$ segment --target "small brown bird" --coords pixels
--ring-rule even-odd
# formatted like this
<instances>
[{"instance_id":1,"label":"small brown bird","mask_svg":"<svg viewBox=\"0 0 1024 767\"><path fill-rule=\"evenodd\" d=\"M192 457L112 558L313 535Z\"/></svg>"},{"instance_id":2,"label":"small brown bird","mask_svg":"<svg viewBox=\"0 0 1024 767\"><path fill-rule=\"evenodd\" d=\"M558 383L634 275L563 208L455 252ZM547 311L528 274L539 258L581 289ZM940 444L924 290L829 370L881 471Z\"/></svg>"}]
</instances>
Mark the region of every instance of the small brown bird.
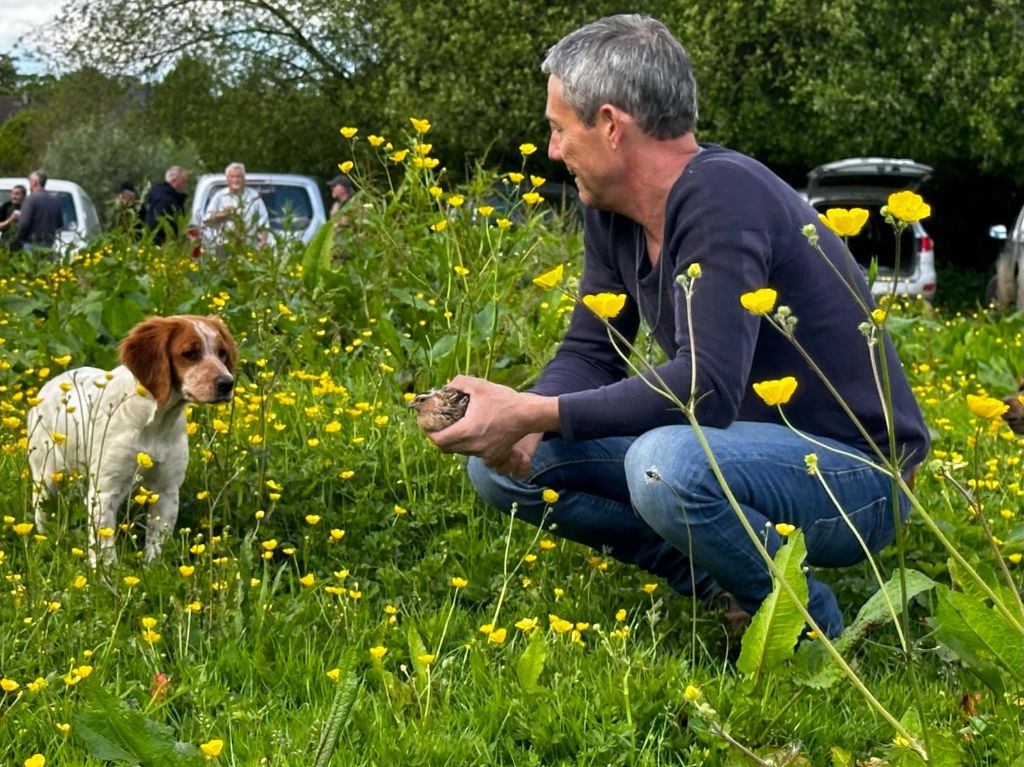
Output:
<instances>
[{"instance_id":1,"label":"small brown bird","mask_svg":"<svg viewBox=\"0 0 1024 767\"><path fill-rule=\"evenodd\" d=\"M446 385L420 394L415 397L409 402L408 407L417 410L416 421L419 428L425 432L433 432L442 430L453 424L464 416L470 400L470 395L462 391Z\"/></svg>"}]
</instances>

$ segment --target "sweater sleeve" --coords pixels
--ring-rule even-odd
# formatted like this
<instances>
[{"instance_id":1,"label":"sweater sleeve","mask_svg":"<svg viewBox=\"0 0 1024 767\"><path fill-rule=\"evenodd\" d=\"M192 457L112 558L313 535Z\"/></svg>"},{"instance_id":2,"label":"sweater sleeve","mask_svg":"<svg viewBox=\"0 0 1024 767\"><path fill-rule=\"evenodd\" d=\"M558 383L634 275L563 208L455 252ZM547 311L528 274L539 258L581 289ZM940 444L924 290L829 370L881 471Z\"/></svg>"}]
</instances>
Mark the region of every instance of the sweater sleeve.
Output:
<instances>
[{"instance_id":1,"label":"sweater sleeve","mask_svg":"<svg viewBox=\"0 0 1024 767\"><path fill-rule=\"evenodd\" d=\"M682 177L669 196L662 259L671 279L664 279L663 299L671 308L675 335L664 344L669 360L645 372L641 362L639 375L612 382L603 381L586 390L561 395L559 401L560 426L563 438L577 440L608 436L640 434L652 428L686 421L668 392L684 404L690 399L692 379L696 381L697 419L705 426L726 427L735 420L746 390L761 319L744 310L738 300L742 293L765 287L771 263L771 239L767 224L773 213L772 199L736 170L704 163L700 178ZM690 306L676 280L692 264L699 264L703 275L696 281ZM690 377L695 364L696 377Z\"/></svg>"}]
</instances>

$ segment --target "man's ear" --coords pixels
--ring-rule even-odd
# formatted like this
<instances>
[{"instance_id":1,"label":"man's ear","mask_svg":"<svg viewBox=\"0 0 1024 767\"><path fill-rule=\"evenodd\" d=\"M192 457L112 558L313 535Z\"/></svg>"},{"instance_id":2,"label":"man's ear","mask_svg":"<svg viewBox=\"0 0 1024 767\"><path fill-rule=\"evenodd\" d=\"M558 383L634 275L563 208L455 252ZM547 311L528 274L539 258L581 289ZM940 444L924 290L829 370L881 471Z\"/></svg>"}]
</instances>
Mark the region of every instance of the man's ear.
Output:
<instances>
[{"instance_id":1,"label":"man's ear","mask_svg":"<svg viewBox=\"0 0 1024 767\"><path fill-rule=\"evenodd\" d=\"M599 108L596 118L596 125L601 135L613 149L618 149L622 142L626 121L631 119L627 113L610 104L604 104Z\"/></svg>"}]
</instances>

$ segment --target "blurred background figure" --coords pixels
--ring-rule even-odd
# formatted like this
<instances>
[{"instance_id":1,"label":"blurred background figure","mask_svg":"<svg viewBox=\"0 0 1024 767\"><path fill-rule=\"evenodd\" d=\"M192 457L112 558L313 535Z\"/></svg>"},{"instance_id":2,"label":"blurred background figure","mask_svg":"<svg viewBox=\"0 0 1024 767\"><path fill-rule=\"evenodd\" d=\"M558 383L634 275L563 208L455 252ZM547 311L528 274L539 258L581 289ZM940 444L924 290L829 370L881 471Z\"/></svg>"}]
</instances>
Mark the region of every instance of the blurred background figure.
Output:
<instances>
[{"instance_id":1,"label":"blurred background figure","mask_svg":"<svg viewBox=\"0 0 1024 767\"><path fill-rule=\"evenodd\" d=\"M255 190L245 187L245 166L238 162L229 164L225 170L227 187L212 195L202 222L204 229L204 241L208 241L216 251L228 243L233 243L264 246L267 242L270 223L268 210L259 194Z\"/></svg>"},{"instance_id":2,"label":"blurred background figure","mask_svg":"<svg viewBox=\"0 0 1024 767\"><path fill-rule=\"evenodd\" d=\"M154 243L161 244L166 241L168 234L173 238L177 236L181 220L186 212L187 189L189 178L189 171L182 166L174 165L166 171L164 180L153 185L146 196L142 215L145 226L151 230L155 230Z\"/></svg>"},{"instance_id":3,"label":"blurred background figure","mask_svg":"<svg viewBox=\"0 0 1024 767\"><path fill-rule=\"evenodd\" d=\"M17 233L11 245L11 250L19 250L26 247L30 248L49 249L53 247L57 232L61 226L63 218L60 202L56 196L46 191L45 187L48 177L45 172L38 170L29 175L29 194L22 204Z\"/></svg>"},{"instance_id":4,"label":"blurred background figure","mask_svg":"<svg viewBox=\"0 0 1024 767\"><path fill-rule=\"evenodd\" d=\"M15 237L21 208L27 193L26 187L19 184L12 187L10 199L0 206L0 248L12 242Z\"/></svg>"}]
</instances>

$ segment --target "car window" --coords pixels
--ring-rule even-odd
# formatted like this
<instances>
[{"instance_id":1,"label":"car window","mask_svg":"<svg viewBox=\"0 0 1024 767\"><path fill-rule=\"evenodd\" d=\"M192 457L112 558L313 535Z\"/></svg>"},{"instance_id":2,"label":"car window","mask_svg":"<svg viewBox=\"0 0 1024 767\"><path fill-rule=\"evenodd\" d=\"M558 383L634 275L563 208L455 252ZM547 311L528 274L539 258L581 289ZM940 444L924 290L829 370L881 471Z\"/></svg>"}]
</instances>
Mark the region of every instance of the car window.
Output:
<instances>
[{"instance_id":1,"label":"car window","mask_svg":"<svg viewBox=\"0 0 1024 767\"><path fill-rule=\"evenodd\" d=\"M301 185L248 183L246 187L257 191L267 208L272 229L281 231L289 224L292 229L304 229L313 217L313 207L307 188ZM210 185L208 199L212 199L215 194L226 187L226 183L222 181Z\"/></svg>"},{"instance_id":2,"label":"car window","mask_svg":"<svg viewBox=\"0 0 1024 767\"><path fill-rule=\"evenodd\" d=\"M67 192L56 192L55 195L60 202L62 214L62 221L61 228L66 229L77 227L77 216L73 199L71 194Z\"/></svg>"}]
</instances>

